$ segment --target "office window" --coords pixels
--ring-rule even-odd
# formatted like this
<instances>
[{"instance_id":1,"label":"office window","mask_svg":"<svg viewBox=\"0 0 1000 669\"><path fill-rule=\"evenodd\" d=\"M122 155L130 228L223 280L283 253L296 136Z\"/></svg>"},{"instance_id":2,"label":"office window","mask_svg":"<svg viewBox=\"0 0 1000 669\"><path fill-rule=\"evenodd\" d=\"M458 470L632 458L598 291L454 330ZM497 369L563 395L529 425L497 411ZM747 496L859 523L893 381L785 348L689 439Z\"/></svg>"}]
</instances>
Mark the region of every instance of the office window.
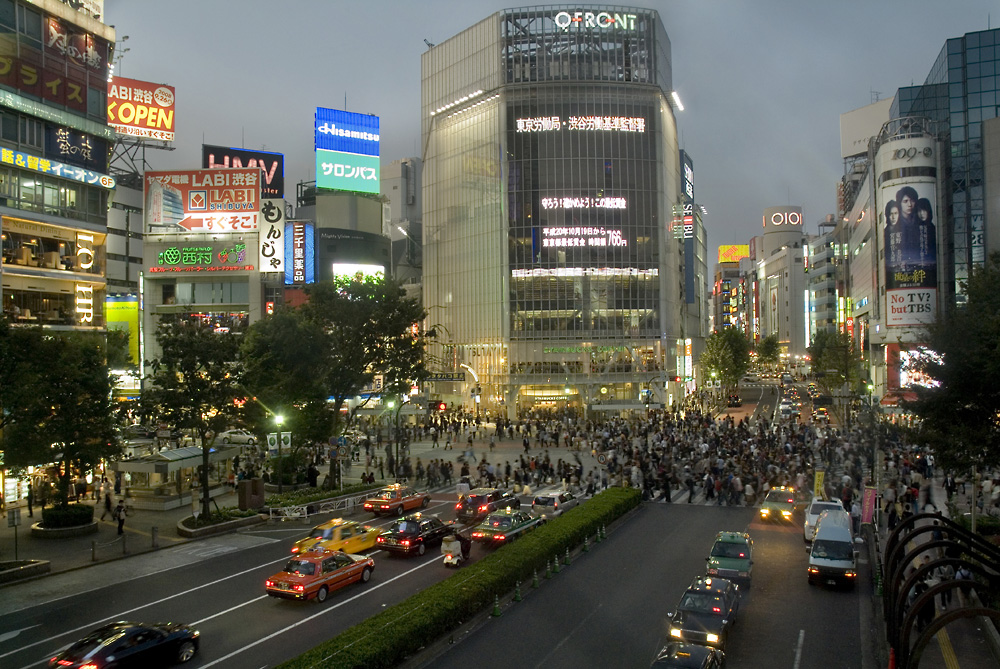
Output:
<instances>
[{"instance_id":1,"label":"office window","mask_svg":"<svg viewBox=\"0 0 1000 669\"><path fill-rule=\"evenodd\" d=\"M18 23L18 30L21 35L37 47L41 48L42 28L42 19L40 13L21 4L17 5Z\"/></svg>"}]
</instances>

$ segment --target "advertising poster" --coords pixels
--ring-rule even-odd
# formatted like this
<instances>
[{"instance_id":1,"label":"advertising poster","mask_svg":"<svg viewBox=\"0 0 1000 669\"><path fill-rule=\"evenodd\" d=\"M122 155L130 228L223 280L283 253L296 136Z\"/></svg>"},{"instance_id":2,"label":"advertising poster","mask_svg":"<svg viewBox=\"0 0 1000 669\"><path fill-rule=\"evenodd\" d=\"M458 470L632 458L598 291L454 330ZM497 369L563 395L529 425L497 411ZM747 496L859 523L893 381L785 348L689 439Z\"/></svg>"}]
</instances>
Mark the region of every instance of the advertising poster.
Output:
<instances>
[{"instance_id":1,"label":"advertising poster","mask_svg":"<svg viewBox=\"0 0 1000 669\"><path fill-rule=\"evenodd\" d=\"M139 325L139 300L138 295L117 295L105 297L105 318L108 330L126 330L129 335L129 356L133 364L140 364L139 342L140 338Z\"/></svg>"},{"instance_id":2,"label":"advertising poster","mask_svg":"<svg viewBox=\"0 0 1000 669\"><path fill-rule=\"evenodd\" d=\"M257 168L216 169L146 172L144 181L145 229L147 233L156 234L170 233L183 234L194 232L244 232L257 230L260 205L261 170Z\"/></svg>"},{"instance_id":3,"label":"advertising poster","mask_svg":"<svg viewBox=\"0 0 1000 669\"><path fill-rule=\"evenodd\" d=\"M261 185L261 198L284 199L284 156L280 153L250 150L238 148L226 148L221 146L203 145L202 152L203 156L202 167L207 169L224 168L260 168L263 173L263 181Z\"/></svg>"},{"instance_id":4,"label":"advertising poster","mask_svg":"<svg viewBox=\"0 0 1000 669\"><path fill-rule=\"evenodd\" d=\"M145 256L147 260L147 274L184 274L241 273L255 270L256 256L254 247L236 238L203 241L186 241L174 243L147 243L145 247Z\"/></svg>"},{"instance_id":5,"label":"advertising poster","mask_svg":"<svg viewBox=\"0 0 1000 669\"><path fill-rule=\"evenodd\" d=\"M120 134L136 137L167 141L173 141L175 137L175 123L174 112L175 102L174 87L121 77L113 76L108 83L107 108L107 123Z\"/></svg>"},{"instance_id":6,"label":"advertising poster","mask_svg":"<svg viewBox=\"0 0 1000 669\"><path fill-rule=\"evenodd\" d=\"M877 499L877 492L875 488L870 486L866 486L863 494L861 523L873 523L875 507Z\"/></svg>"},{"instance_id":7,"label":"advertising poster","mask_svg":"<svg viewBox=\"0 0 1000 669\"><path fill-rule=\"evenodd\" d=\"M378 116L317 107L315 117L316 187L326 189L377 194L380 190L380 163L379 159L380 141Z\"/></svg>"},{"instance_id":8,"label":"advertising poster","mask_svg":"<svg viewBox=\"0 0 1000 669\"><path fill-rule=\"evenodd\" d=\"M887 326L908 326L929 324L935 319L937 291L937 269L936 226L934 219L936 208L934 183L916 183L911 185L895 186L882 189L883 246L885 253L885 265L887 314Z\"/></svg>"}]
</instances>

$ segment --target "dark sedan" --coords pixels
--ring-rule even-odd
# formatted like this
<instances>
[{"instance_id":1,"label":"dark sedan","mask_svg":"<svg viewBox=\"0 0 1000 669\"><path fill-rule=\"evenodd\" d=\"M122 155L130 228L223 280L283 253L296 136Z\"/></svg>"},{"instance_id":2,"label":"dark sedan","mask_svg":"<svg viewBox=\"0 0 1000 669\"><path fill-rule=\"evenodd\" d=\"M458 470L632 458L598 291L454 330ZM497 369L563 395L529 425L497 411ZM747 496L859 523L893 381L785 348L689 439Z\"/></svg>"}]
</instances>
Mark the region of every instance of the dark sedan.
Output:
<instances>
[{"instance_id":1,"label":"dark sedan","mask_svg":"<svg viewBox=\"0 0 1000 669\"><path fill-rule=\"evenodd\" d=\"M457 516L459 520L466 522L481 520L491 513L501 509L511 508L518 509L521 503L518 497L510 491L498 488L476 488L462 496L456 506Z\"/></svg>"},{"instance_id":2,"label":"dark sedan","mask_svg":"<svg viewBox=\"0 0 1000 669\"><path fill-rule=\"evenodd\" d=\"M407 515L393 524L376 539L376 546L391 553L424 555L427 545L439 544L444 536L453 532L454 521L443 522L437 516L420 513Z\"/></svg>"},{"instance_id":3,"label":"dark sedan","mask_svg":"<svg viewBox=\"0 0 1000 669\"><path fill-rule=\"evenodd\" d=\"M85 667L140 667L166 666L191 660L197 652L199 644L199 632L187 625L171 623L148 624L129 622L116 622L102 626L57 655L49 661L49 666L67 669L79 669Z\"/></svg>"},{"instance_id":4,"label":"dark sedan","mask_svg":"<svg viewBox=\"0 0 1000 669\"><path fill-rule=\"evenodd\" d=\"M739 606L739 588L729 580L709 577L697 577L683 595L674 612L670 614L670 636L676 640L724 649L729 631L735 622Z\"/></svg>"}]
</instances>

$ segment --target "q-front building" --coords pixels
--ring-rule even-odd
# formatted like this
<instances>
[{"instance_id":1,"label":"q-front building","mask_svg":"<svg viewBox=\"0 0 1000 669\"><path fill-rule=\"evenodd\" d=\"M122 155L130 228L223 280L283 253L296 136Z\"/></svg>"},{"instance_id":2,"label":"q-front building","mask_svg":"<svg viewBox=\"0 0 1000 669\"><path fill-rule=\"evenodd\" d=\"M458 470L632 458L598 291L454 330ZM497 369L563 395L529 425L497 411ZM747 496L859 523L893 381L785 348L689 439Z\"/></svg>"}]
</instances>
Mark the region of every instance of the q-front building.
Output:
<instances>
[{"instance_id":1,"label":"q-front building","mask_svg":"<svg viewBox=\"0 0 1000 669\"><path fill-rule=\"evenodd\" d=\"M676 370L685 363L684 333L680 323L684 298L683 235L673 235L674 211L682 205L680 163L675 111L682 109L672 84L670 43L657 11L641 8L549 6L502 10L422 54L422 92L424 304L438 336L430 396L484 413L512 417L540 409L572 407L584 413L674 402L683 397Z\"/></svg>"}]
</instances>

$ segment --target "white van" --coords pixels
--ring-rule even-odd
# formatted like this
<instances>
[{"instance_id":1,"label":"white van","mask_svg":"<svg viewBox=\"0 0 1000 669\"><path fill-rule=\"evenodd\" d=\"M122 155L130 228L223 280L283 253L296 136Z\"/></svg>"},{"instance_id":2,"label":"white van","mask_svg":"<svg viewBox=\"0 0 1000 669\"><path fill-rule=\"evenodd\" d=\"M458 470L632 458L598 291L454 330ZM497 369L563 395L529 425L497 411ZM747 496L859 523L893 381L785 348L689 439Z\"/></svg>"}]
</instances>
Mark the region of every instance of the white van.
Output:
<instances>
[{"instance_id":1,"label":"white van","mask_svg":"<svg viewBox=\"0 0 1000 669\"><path fill-rule=\"evenodd\" d=\"M837 585L842 583L854 588L857 577L856 567L858 554L855 550L851 518L848 512L842 509L822 511L817 521L808 563L808 580L810 584L820 583Z\"/></svg>"}]
</instances>

